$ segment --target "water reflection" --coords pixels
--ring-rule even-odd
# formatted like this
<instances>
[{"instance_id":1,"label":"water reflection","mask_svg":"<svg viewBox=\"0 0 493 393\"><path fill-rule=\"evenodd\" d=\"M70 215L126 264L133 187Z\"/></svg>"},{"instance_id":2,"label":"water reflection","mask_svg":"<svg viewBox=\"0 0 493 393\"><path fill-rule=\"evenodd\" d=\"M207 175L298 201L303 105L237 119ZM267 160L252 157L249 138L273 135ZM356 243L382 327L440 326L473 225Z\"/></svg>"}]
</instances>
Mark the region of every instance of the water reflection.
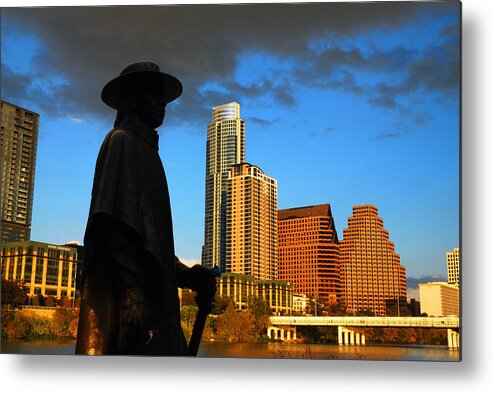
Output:
<instances>
[{"instance_id":1,"label":"water reflection","mask_svg":"<svg viewBox=\"0 0 493 393\"><path fill-rule=\"evenodd\" d=\"M459 351L453 351L444 346L397 346L383 345L373 346L369 345L363 346L350 346L306 344L288 344L270 343L266 344L244 343L227 343L216 342L212 343L202 343L198 353L198 357L213 358L246 358L281 359L285 358L310 359L355 360L399 360L422 361L460 361ZM47 355L73 355L75 351L75 343L71 341L60 342L54 341L48 341L26 342L19 341L3 343L1 353Z\"/></svg>"}]
</instances>

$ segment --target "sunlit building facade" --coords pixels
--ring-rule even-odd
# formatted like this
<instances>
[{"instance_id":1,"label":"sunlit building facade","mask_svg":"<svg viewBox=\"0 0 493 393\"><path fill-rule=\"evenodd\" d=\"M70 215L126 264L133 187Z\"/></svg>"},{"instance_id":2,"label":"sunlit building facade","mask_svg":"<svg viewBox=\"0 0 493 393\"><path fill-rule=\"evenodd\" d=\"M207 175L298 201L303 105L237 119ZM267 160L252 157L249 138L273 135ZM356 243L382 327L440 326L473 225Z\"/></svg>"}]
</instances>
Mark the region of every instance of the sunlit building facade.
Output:
<instances>
[{"instance_id":1,"label":"sunlit building facade","mask_svg":"<svg viewBox=\"0 0 493 393\"><path fill-rule=\"evenodd\" d=\"M263 173L261 169L256 166L246 163L241 163L231 167L228 185L226 215L226 272L250 275L259 280L277 280L277 181Z\"/></svg>"},{"instance_id":2,"label":"sunlit building facade","mask_svg":"<svg viewBox=\"0 0 493 393\"><path fill-rule=\"evenodd\" d=\"M31 298L33 295L52 296L59 299L65 296L72 299L75 295L77 278L81 271L81 247L63 246L33 241L25 241L1 244L1 277L4 279L23 283L28 290L28 294Z\"/></svg>"},{"instance_id":3,"label":"sunlit building facade","mask_svg":"<svg viewBox=\"0 0 493 393\"><path fill-rule=\"evenodd\" d=\"M253 276L233 273L224 273L217 281L217 292L219 296L232 299L236 309L241 310L248 309L249 303L253 297L261 298L268 307L273 315L291 315L293 308L293 297L292 286L288 283L275 280L256 280Z\"/></svg>"},{"instance_id":4,"label":"sunlit building facade","mask_svg":"<svg viewBox=\"0 0 493 393\"><path fill-rule=\"evenodd\" d=\"M389 233L384 227L383 220L378 215L377 207L370 205L353 206L353 216L348 218L348 227L343 230L343 239L340 243L341 299L348 313L361 311L370 312L378 316L385 316L387 304L393 300L405 305L407 304L406 287L406 276L405 267L400 264L400 256L395 252L393 243L389 238Z\"/></svg>"},{"instance_id":5,"label":"sunlit building facade","mask_svg":"<svg viewBox=\"0 0 493 393\"><path fill-rule=\"evenodd\" d=\"M202 251L202 264L207 267L219 266L225 272L226 258L226 202L230 169L234 165L245 161L245 123L240 117L240 107L238 103L232 102L212 108L212 120L208 127L207 134L206 157L205 204L204 244Z\"/></svg>"},{"instance_id":6,"label":"sunlit building facade","mask_svg":"<svg viewBox=\"0 0 493 393\"><path fill-rule=\"evenodd\" d=\"M1 243L29 240L30 238L34 187L39 121L39 114L1 100L1 226Z\"/></svg>"},{"instance_id":7,"label":"sunlit building facade","mask_svg":"<svg viewBox=\"0 0 493 393\"><path fill-rule=\"evenodd\" d=\"M289 282L293 285L293 289L296 293L303 294L328 304L336 302L340 292L339 249L337 232L329 203L324 205L311 206L279 210L278 215L278 279Z\"/></svg>"},{"instance_id":8,"label":"sunlit building facade","mask_svg":"<svg viewBox=\"0 0 493 393\"><path fill-rule=\"evenodd\" d=\"M453 252L447 252L446 254L447 262L447 266L448 284L455 285L459 285L460 281L460 253L459 248L454 248Z\"/></svg>"},{"instance_id":9,"label":"sunlit building facade","mask_svg":"<svg viewBox=\"0 0 493 393\"><path fill-rule=\"evenodd\" d=\"M457 285L440 282L431 282L424 284L419 284L420 302L421 313L425 313L430 317L453 316L459 316L459 289Z\"/></svg>"}]
</instances>

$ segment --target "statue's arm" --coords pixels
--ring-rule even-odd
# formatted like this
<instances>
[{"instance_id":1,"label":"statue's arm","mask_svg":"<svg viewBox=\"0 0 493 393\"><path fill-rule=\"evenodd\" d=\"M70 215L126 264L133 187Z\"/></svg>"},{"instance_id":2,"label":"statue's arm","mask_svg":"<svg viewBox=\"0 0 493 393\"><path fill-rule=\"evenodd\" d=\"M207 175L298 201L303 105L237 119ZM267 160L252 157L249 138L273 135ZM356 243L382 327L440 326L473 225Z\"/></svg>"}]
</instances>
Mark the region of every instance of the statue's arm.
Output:
<instances>
[{"instance_id":1,"label":"statue's arm","mask_svg":"<svg viewBox=\"0 0 493 393\"><path fill-rule=\"evenodd\" d=\"M196 299L197 303L206 307L210 307L216 291L216 280L213 272L209 269L200 265L195 265L190 268L185 265L175 256L175 263L177 274L177 282L179 287L184 288L188 288L198 293L198 297Z\"/></svg>"}]
</instances>

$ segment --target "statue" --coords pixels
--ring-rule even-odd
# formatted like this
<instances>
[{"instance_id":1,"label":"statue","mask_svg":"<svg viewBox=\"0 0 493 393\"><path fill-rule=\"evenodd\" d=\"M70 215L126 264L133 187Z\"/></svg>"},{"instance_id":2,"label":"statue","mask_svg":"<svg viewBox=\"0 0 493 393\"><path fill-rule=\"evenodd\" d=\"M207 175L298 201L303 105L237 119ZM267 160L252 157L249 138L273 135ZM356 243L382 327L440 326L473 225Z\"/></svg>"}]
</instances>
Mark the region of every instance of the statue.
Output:
<instances>
[{"instance_id":1,"label":"statue","mask_svg":"<svg viewBox=\"0 0 493 393\"><path fill-rule=\"evenodd\" d=\"M178 98L182 92L182 85L175 77L161 72L157 64L150 62L139 62L126 67L120 75L105 86L101 95L103 102L118 111L113 129L109 132L102 145L96 165L89 216L84 239L85 255L81 294L81 302L76 349L76 354L182 356L191 355L181 327L177 287L186 287L198 292L197 302L203 313L209 313L215 292L215 278L213 272L199 265L190 268L180 262L175 255L170 204L165 172L158 154L158 133L154 130L163 123L166 104Z\"/></svg>"}]
</instances>

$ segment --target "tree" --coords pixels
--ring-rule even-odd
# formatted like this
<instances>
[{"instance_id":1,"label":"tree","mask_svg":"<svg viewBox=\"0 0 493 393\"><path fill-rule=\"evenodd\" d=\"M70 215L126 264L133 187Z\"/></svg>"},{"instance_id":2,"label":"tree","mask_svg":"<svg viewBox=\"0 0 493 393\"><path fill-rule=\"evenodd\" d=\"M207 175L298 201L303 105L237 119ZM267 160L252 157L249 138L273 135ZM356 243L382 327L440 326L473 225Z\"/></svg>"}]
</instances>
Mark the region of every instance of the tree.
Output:
<instances>
[{"instance_id":1,"label":"tree","mask_svg":"<svg viewBox=\"0 0 493 393\"><path fill-rule=\"evenodd\" d=\"M24 315L19 311L14 311L13 313L7 321L2 321L2 333L7 337L11 339L21 339L26 338L27 334L31 331L32 327L32 323L30 319Z\"/></svg>"},{"instance_id":2,"label":"tree","mask_svg":"<svg viewBox=\"0 0 493 393\"><path fill-rule=\"evenodd\" d=\"M55 307L55 300L53 296L49 296L46 298L45 305L48 307Z\"/></svg>"},{"instance_id":3,"label":"tree","mask_svg":"<svg viewBox=\"0 0 493 393\"><path fill-rule=\"evenodd\" d=\"M263 299L256 296L253 296L248 299L248 311L251 315L253 319L253 325L254 323L252 334L254 339L257 341L262 334L269 325L270 323L269 317L272 313L271 309Z\"/></svg>"},{"instance_id":4,"label":"tree","mask_svg":"<svg viewBox=\"0 0 493 393\"><path fill-rule=\"evenodd\" d=\"M16 281L12 281L6 280L2 278L1 283L1 304L7 304L14 308L20 305L26 305L28 300L27 291L23 283Z\"/></svg>"},{"instance_id":5,"label":"tree","mask_svg":"<svg viewBox=\"0 0 493 393\"><path fill-rule=\"evenodd\" d=\"M232 299L228 297L223 297L216 293L214 300L212 312L212 314L217 315L223 314L229 305Z\"/></svg>"},{"instance_id":6,"label":"tree","mask_svg":"<svg viewBox=\"0 0 493 393\"><path fill-rule=\"evenodd\" d=\"M186 289L185 288L182 292L181 299L181 306L196 306L195 297L197 294L196 292Z\"/></svg>"},{"instance_id":7,"label":"tree","mask_svg":"<svg viewBox=\"0 0 493 393\"><path fill-rule=\"evenodd\" d=\"M58 337L65 338L63 337L71 338L75 338L77 334L77 330L78 312L76 309L60 307L55 310L52 323L53 329L53 333Z\"/></svg>"},{"instance_id":8,"label":"tree","mask_svg":"<svg viewBox=\"0 0 493 393\"><path fill-rule=\"evenodd\" d=\"M246 342L250 339L252 331L254 328L254 322L252 314L248 311L237 312L235 309L234 302L231 300L224 313L217 318L217 334L219 338L231 342Z\"/></svg>"},{"instance_id":9,"label":"tree","mask_svg":"<svg viewBox=\"0 0 493 393\"><path fill-rule=\"evenodd\" d=\"M182 328L186 338L190 339L192 334L193 328L198 310L198 307L194 305L188 305L186 306L182 306L180 310Z\"/></svg>"},{"instance_id":10,"label":"tree","mask_svg":"<svg viewBox=\"0 0 493 393\"><path fill-rule=\"evenodd\" d=\"M337 302L326 305L325 306L323 310L324 314L331 316L345 316L346 314L346 308L342 302L341 300L337 300Z\"/></svg>"}]
</instances>

